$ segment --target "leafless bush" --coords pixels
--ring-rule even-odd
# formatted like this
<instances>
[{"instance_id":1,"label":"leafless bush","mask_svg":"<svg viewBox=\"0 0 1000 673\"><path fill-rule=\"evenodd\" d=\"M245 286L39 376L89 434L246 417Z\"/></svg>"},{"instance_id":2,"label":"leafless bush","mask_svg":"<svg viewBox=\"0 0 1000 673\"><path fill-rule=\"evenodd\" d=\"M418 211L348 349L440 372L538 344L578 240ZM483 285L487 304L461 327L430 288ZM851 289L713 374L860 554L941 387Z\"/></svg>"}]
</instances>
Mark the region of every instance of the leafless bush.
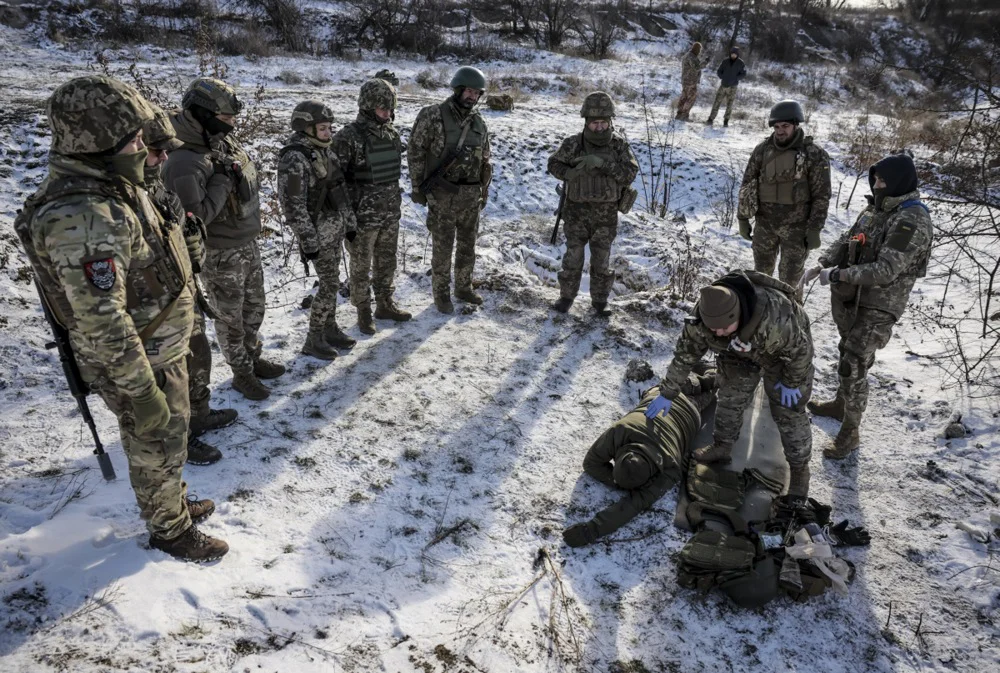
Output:
<instances>
[{"instance_id":1,"label":"leafless bush","mask_svg":"<svg viewBox=\"0 0 1000 673\"><path fill-rule=\"evenodd\" d=\"M645 205L649 213L664 218L670 207L672 181L674 165L673 158L675 131L674 123L670 123L663 130L653 110L644 81L639 100L642 114L643 134L638 140L634 150L640 163L648 163L648 169L639 171Z\"/></svg>"},{"instance_id":2,"label":"leafless bush","mask_svg":"<svg viewBox=\"0 0 1000 673\"><path fill-rule=\"evenodd\" d=\"M275 52L268 36L261 28L252 25L245 27L228 27L215 34L214 41L220 53L229 56L244 56L251 60L270 56Z\"/></svg>"},{"instance_id":3,"label":"leafless bush","mask_svg":"<svg viewBox=\"0 0 1000 673\"><path fill-rule=\"evenodd\" d=\"M537 45L553 49L561 47L574 22L574 15L577 9L576 0L535 0L534 5L538 18L538 22L535 28L535 40Z\"/></svg>"},{"instance_id":4,"label":"leafless bush","mask_svg":"<svg viewBox=\"0 0 1000 673\"><path fill-rule=\"evenodd\" d=\"M903 122L899 119L874 114L870 103L862 115L857 118L854 126L842 127L834 131L832 138L846 148L842 160L855 176L854 182L844 204L844 208L849 209L858 184L862 178L867 178L870 167L893 150L902 146L901 139L903 131Z\"/></svg>"},{"instance_id":5,"label":"leafless bush","mask_svg":"<svg viewBox=\"0 0 1000 673\"><path fill-rule=\"evenodd\" d=\"M623 0L616 3L610 2L583 5L579 12L579 17L574 23L574 27L583 44L586 54L596 59L604 59L608 57L612 44L623 35L624 31L621 26L623 19L622 12Z\"/></svg>"},{"instance_id":6,"label":"leafless bush","mask_svg":"<svg viewBox=\"0 0 1000 673\"><path fill-rule=\"evenodd\" d=\"M308 50L312 40L312 32L298 3L294 0L234 0L234 2L247 10L252 24L260 24L269 25L275 32L281 44L286 48L292 51L300 52Z\"/></svg>"},{"instance_id":7,"label":"leafless bush","mask_svg":"<svg viewBox=\"0 0 1000 673\"><path fill-rule=\"evenodd\" d=\"M738 193L742 178L742 173L736 159L730 153L727 163L720 166L721 180L721 186L718 191L718 198L710 203L710 208L720 226L731 229L736 216Z\"/></svg>"}]
</instances>

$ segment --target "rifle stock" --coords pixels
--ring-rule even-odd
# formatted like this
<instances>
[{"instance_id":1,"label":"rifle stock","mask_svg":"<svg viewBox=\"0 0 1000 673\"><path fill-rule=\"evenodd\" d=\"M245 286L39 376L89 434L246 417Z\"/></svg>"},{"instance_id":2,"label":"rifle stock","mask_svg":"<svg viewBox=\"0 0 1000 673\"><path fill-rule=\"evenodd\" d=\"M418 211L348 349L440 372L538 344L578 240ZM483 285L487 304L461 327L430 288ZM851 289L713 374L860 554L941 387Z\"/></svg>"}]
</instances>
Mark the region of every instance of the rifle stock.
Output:
<instances>
[{"instance_id":1,"label":"rifle stock","mask_svg":"<svg viewBox=\"0 0 1000 673\"><path fill-rule=\"evenodd\" d=\"M566 197L566 191L563 185L557 186L557 191L560 195L559 205L555 213L556 218L555 225L550 238L550 244L554 246L557 242L559 228L562 217L562 213Z\"/></svg>"}]
</instances>

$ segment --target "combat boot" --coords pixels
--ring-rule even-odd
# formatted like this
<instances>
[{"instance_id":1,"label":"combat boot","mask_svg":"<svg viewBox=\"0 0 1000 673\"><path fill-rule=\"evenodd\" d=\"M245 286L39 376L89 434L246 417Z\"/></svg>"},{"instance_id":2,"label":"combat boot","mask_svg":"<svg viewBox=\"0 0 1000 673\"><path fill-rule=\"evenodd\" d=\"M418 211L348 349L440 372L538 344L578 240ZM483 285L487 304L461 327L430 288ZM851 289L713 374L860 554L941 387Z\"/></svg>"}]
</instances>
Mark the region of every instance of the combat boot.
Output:
<instances>
[{"instance_id":1,"label":"combat boot","mask_svg":"<svg viewBox=\"0 0 1000 673\"><path fill-rule=\"evenodd\" d=\"M207 415L191 419L189 425L189 438L196 438L207 432L226 427L233 424L238 419L238 412L233 409L210 409Z\"/></svg>"},{"instance_id":2,"label":"combat boot","mask_svg":"<svg viewBox=\"0 0 1000 673\"><path fill-rule=\"evenodd\" d=\"M465 302L477 305L483 305L483 297L469 288L465 289L457 289L455 292L455 297Z\"/></svg>"},{"instance_id":3,"label":"combat boot","mask_svg":"<svg viewBox=\"0 0 1000 673\"><path fill-rule=\"evenodd\" d=\"M698 462L707 464L710 463L727 463L731 462L732 447L728 444L716 443L696 449L692 453L692 457Z\"/></svg>"},{"instance_id":4,"label":"combat boot","mask_svg":"<svg viewBox=\"0 0 1000 673\"><path fill-rule=\"evenodd\" d=\"M301 352L321 360L328 361L334 361L338 355L337 351L327 342L321 333L317 332L309 332Z\"/></svg>"},{"instance_id":5,"label":"combat boot","mask_svg":"<svg viewBox=\"0 0 1000 673\"><path fill-rule=\"evenodd\" d=\"M552 307L555 311L562 313L567 313L571 307L574 302L571 298L562 297L554 303Z\"/></svg>"},{"instance_id":6,"label":"combat boot","mask_svg":"<svg viewBox=\"0 0 1000 673\"><path fill-rule=\"evenodd\" d=\"M349 336L340 329L336 322L328 322L324 330L323 336L326 342L335 348L350 349L356 345L356 340Z\"/></svg>"},{"instance_id":7,"label":"combat boot","mask_svg":"<svg viewBox=\"0 0 1000 673\"><path fill-rule=\"evenodd\" d=\"M358 327L361 332L368 335L373 335L376 333L377 329L372 316L372 310L370 304L365 304L357 307L358 323Z\"/></svg>"},{"instance_id":8,"label":"combat boot","mask_svg":"<svg viewBox=\"0 0 1000 673\"><path fill-rule=\"evenodd\" d=\"M728 127L729 123L729 121L728 119L724 119L723 124L724 127Z\"/></svg>"},{"instance_id":9,"label":"combat boot","mask_svg":"<svg viewBox=\"0 0 1000 673\"><path fill-rule=\"evenodd\" d=\"M805 499L808 495L810 476L810 467L808 463L798 465L794 465L790 466L790 477L788 491L789 496Z\"/></svg>"},{"instance_id":10,"label":"combat boot","mask_svg":"<svg viewBox=\"0 0 1000 673\"><path fill-rule=\"evenodd\" d=\"M843 421L845 412L845 399L839 395L833 400L818 402L811 399L807 404L807 410L817 416L833 418L839 421Z\"/></svg>"},{"instance_id":11,"label":"combat boot","mask_svg":"<svg viewBox=\"0 0 1000 673\"><path fill-rule=\"evenodd\" d=\"M198 439L189 437L187 445L187 457L186 462L193 465L210 465L219 461L222 457L222 453L217 448Z\"/></svg>"},{"instance_id":12,"label":"combat boot","mask_svg":"<svg viewBox=\"0 0 1000 673\"><path fill-rule=\"evenodd\" d=\"M151 548L158 549L179 560L202 563L217 560L226 554L229 549L228 544L222 540L211 537L199 531L195 525L192 525L179 536L169 541L152 535L149 542Z\"/></svg>"},{"instance_id":13,"label":"combat boot","mask_svg":"<svg viewBox=\"0 0 1000 673\"><path fill-rule=\"evenodd\" d=\"M270 390L260 382L253 372L247 372L245 373L234 373L232 385L233 389L241 394L247 399L255 401L259 401L267 399L270 394Z\"/></svg>"},{"instance_id":14,"label":"combat boot","mask_svg":"<svg viewBox=\"0 0 1000 673\"><path fill-rule=\"evenodd\" d=\"M708 126L713 126L714 122L714 119L710 118L709 118L704 121L704 124Z\"/></svg>"},{"instance_id":15,"label":"combat boot","mask_svg":"<svg viewBox=\"0 0 1000 673\"><path fill-rule=\"evenodd\" d=\"M285 366L278 363L274 363L259 357L254 360L253 372L258 379L272 379L282 376L286 371Z\"/></svg>"},{"instance_id":16,"label":"combat boot","mask_svg":"<svg viewBox=\"0 0 1000 673\"><path fill-rule=\"evenodd\" d=\"M591 303L596 313L599 317L608 317L612 315L612 310L608 307L607 302L600 302L596 301Z\"/></svg>"},{"instance_id":17,"label":"combat boot","mask_svg":"<svg viewBox=\"0 0 1000 673\"><path fill-rule=\"evenodd\" d=\"M445 314L453 314L455 309L450 297L444 296L435 296L434 301L435 306L440 313Z\"/></svg>"},{"instance_id":18,"label":"combat boot","mask_svg":"<svg viewBox=\"0 0 1000 673\"><path fill-rule=\"evenodd\" d=\"M835 439L832 447L824 449L824 457L837 460L846 458L859 447L860 443L859 428L856 426L842 425Z\"/></svg>"},{"instance_id":19,"label":"combat boot","mask_svg":"<svg viewBox=\"0 0 1000 673\"><path fill-rule=\"evenodd\" d=\"M376 309L373 316L377 319L387 319L399 322L409 321L412 317L411 313L402 310L395 304L394 299L390 296L376 297Z\"/></svg>"},{"instance_id":20,"label":"combat boot","mask_svg":"<svg viewBox=\"0 0 1000 673\"><path fill-rule=\"evenodd\" d=\"M187 496L185 503L193 524L201 523L214 513L215 509L215 505L213 501L209 499L199 499L195 496Z\"/></svg>"}]
</instances>

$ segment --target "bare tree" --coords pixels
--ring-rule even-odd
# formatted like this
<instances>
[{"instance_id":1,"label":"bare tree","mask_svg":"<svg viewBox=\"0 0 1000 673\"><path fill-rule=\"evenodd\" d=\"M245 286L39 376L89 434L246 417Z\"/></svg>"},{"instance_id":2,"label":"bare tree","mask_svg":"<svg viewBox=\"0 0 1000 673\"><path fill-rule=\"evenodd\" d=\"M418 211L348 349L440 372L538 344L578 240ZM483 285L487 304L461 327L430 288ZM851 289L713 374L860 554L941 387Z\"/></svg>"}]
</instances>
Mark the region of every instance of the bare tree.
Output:
<instances>
[{"instance_id":1,"label":"bare tree","mask_svg":"<svg viewBox=\"0 0 1000 673\"><path fill-rule=\"evenodd\" d=\"M598 4L587 4L581 7L580 16L574 23L575 30L582 42L587 54L597 59L605 59L609 54L611 45L622 36L623 32L621 25L623 4L627 0L617 0L617 2L605 2Z\"/></svg>"},{"instance_id":2,"label":"bare tree","mask_svg":"<svg viewBox=\"0 0 1000 673\"><path fill-rule=\"evenodd\" d=\"M536 44L552 49L560 47L573 24L576 5L575 0L536 0L535 7L538 17L538 25L535 32L535 38Z\"/></svg>"}]
</instances>

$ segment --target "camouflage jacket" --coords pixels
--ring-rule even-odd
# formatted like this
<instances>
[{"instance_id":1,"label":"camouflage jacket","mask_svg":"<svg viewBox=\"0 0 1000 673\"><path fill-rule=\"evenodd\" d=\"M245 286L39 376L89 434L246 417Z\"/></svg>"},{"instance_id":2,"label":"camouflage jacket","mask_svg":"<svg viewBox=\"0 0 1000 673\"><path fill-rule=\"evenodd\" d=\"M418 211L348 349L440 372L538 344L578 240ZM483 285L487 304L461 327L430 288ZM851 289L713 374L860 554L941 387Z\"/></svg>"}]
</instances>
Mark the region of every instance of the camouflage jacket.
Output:
<instances>
[{"instance_id":1,"label":"camouflage jacket","mask_svg":"<svg viewBox=\"0 0 1000 673\"><path fill-rule=\"evenodd\" d=\"M401 216L401 188L398 183L370 184L352 181L350 176L367 167L367 140L369 136L392 139L401 157L404 149L399 134L390 121L384 124L376 124L369 119L360 111L355 121L346 125L334 135L332 147L338 157L346 177L354 211L359 229L366 229L378 227L390 222L399 220Z\"/></svg>"},{"instance_id":2,"label":"camouflage jacket","mask_svg":"<svg viewBox=\"0 0 1000 673\"><path fill-rule=\"evenodd\" d=\"M742 321L739 330L731 336L718 337L701 322L697 304L687 320L676 345L673 359L659 385L663 395L669 398L679 392L693 366L710 350L716 353L724 353L775 372L781 382L790 387L799 387L811 379L813 350L809 319L803 307L794 299L795 289L769 276L753 271L732 272L722 280L733 278L752 285L756 300L753 313L748 320Z\"/></svg>"},{"instance_id":3,"label":"camouflage jacket","mask_svg":"<svg viewBox=\"0 0 1000 673\"><path fill-rule=\"evenodd\" d=\"M822 230L826 221L831 193L830 159L826 151L814 144L811 136L805 136L801 129L797 129L795 137L787 147L779 148L775 143L773 134L755 147L747 164L739 192L738 217L748 219L756 217L758 227L762 224L803 224L806 230ZM790 151L796 152L794 173L777 179L791 183L794 205L760 202L760 191L764 171L781 153Z\"/></svg>"},{"instance_id":4,"label":"camouflage jacket","mask_svg":"<svg viewBox=\"0 0 1000 673\"><path fill-rule=\"evenodd\" d=\"M618 488L613 478L612 461L617 460L620 454L632 450L642 452L657 471L650 480L639 488L629 492L617 502L598 513L588 524L595 538L610 534L650 507L680 480L684 454L701 424L700 412L684 394L677 395L669 412L650 421L644 416L649 403L659 395L659 389L654 387L645 393L639 405L604 432L589 449L584 460L584 469L587 474L609 487Z\"/></svg>"},{"instance_id":5,"label":"camouflage jacket","mask_svg":"<svg viewBox=\"0 0 1000 673\"><path fill-rule=\"evenodd\" d=\"M306 134L297 132L288 137L279 157L278 168L278 192L286 222L297 235L303 252L310 253L317 252L322 245L340 245L339 237L346 231L356 231L355 217L350 205L341 164L332 146L324 148L313 143Z\"/></svg>"},{"instance_id":6,"label":"camouflage jacket","mask_svg":"<svg viewBox=\"0 0 1000 673\"><path fill-rule=\"evenodd\" d=\"M188 256L188 262L192 269L201 268L205 262L204 228L202 223L200 231L196 228L190 226L189 219L178 196L167 189L163 183L159 167L151 168L147 166L145 170L145 190L167 226L171 228L175 226L181 231L185 241L185 251ZM193 271L189 288L196 300L201 301L198 297L198 288ZM197 243L190 239L197 238ZM194 229L189 233L189 228Z\"/></svg>"},{"instance_id":7,"label":"camouflage jacket","mask_svg":"<svg viewBox=\"0 0 1000 673\"><path fill-rule=\"evenodd\" d=\"M919 204L919 192L915 191L898 197L884 198L880 209L876 209L873 201L850 228L818 258L823 267L840 266L840 282L833 286L834 300L851 301L857 296L858 306L886 311L898 319L905 309L911 291L916 279L925 275L933 238L933 225L928 211ZM860 234L864 234L864 244L857 249L858 243L851 240ZM851 259L852 246L855 250L856 261Z\"/></svg>"},{"instance_id":8,"label":"camouflage jacket","mask_svg":"<svg viewBox=\"0 0 1000 673\"><path fill-rule=\"evenodd\" d=\"M419 193L419 186L431 172L430 167L435 159L444 156L446 149L445 127L440 104L423 107L416 117L407 148L407 160L412 192ZM480 145L473 153L473 160L478 163L479 182L487 185L492 177L490 138L487 130ZM485 130L485 123L477 110L467 111L458 107L454 102L449 102L447 107L459 123L470 123L473 117L478 117ZM444 177L450 181L460 182L469 177L449 170Z\"/></svg>"},{"instance_id":9,"label":"camouflage jacket","mask_svg":"<svg viewBox=\"0 0 1000 673\"><path fill-rule=\"evenodd\" d=\"M203 128L187 111L180 111L170 118L178 138L185 143L184 147L171 152L163 170L163 177L166 188L177 194L185 210L201 218L206 226L208 247L220 249L240 247L255 239L261 230L259 183L256 166L249 156L231 136L206 138Z\"/></svg>"},{"instance_id":10,"label":"camouflage jacket","mask_svg":"<svg viewBox=\"0 0 1000 673\"><path fill-rule=\"evenodd\" d=\"M615 132L605 149L586 144L582 132L566 138L558 149L548 159L548 172L561 181L567 180L567 174L573 166L572 159L594 153L610 156L611 160L605 159L605 164L597 171L615 182L619 191L630 185L638 173L638 164L626 138ZM613 200L617 202L617 197Z\"/></svg>"},{"instance_id":11,"label":"camouflage jacket","mask_svg":"<svg viewBox=\"0 0 1000 673\"><path fill-rule=\"evenodd\" d=\"M186 356L193 322L193 297L190 291L191 270L180 227L164 222L145 191L78 159L51 154L49 179L32 199L43 199L22 237L36 273L56 317L67 328L83 379L95 389L111 384L128 396L139 395L156 385L153 370L172 364ZM68 179L83 186L80 191L45 201L44 191L52 186L57 194ZM139 334L156 319L163 321L143 342Z\"/></svg>"},{"instance_id":12,"label":"camouflage jacket","mask_svg":"<svg viewBox=\"0 0 1000 673\"><path fill-rule=\"evenodd\" d=\"M707 63L707 59L703 60L689 50L682 59L682 86L689 86L700 82L702 71Z\"/></svg>"}]
</instances>

